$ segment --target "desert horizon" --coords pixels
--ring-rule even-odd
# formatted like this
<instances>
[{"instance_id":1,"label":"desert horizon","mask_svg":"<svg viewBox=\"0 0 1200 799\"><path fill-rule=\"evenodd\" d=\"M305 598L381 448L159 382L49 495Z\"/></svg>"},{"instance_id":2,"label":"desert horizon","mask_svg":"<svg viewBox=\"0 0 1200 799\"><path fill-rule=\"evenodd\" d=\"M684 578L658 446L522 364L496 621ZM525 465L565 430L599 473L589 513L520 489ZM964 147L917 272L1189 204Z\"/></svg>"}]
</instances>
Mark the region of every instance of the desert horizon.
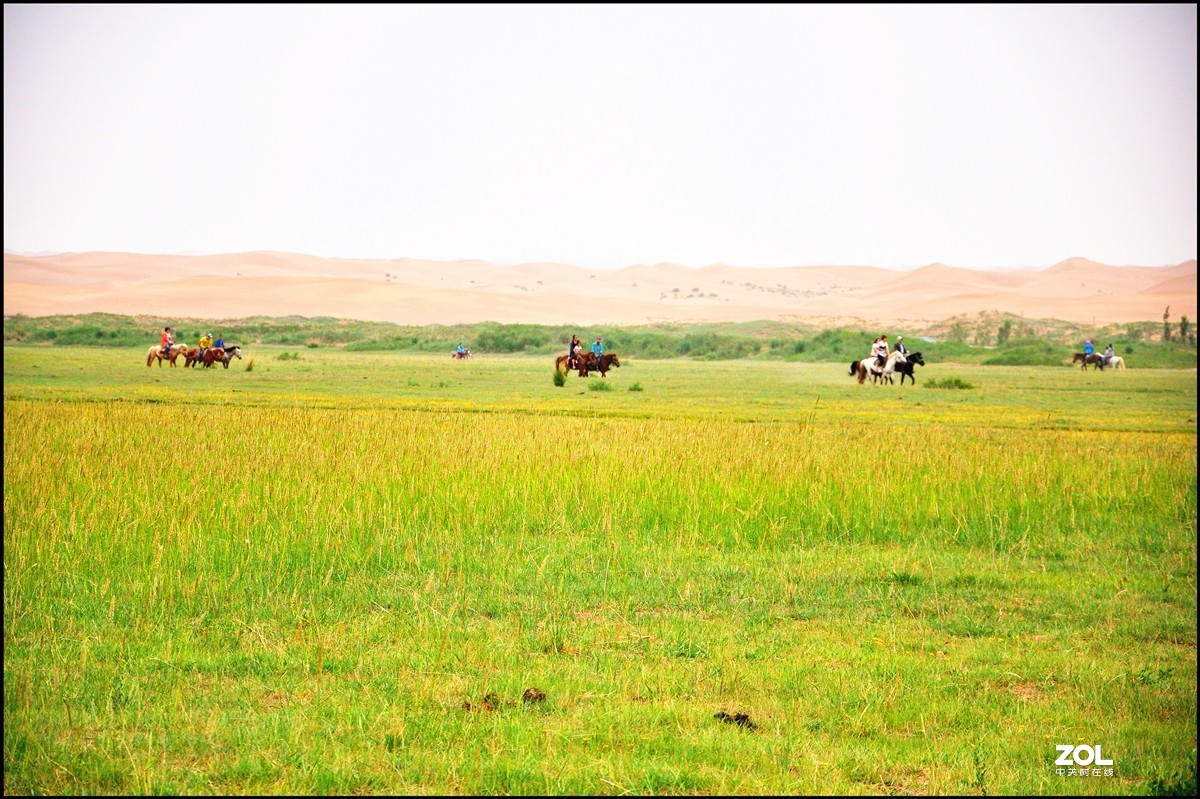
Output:
<instances>
[{"instance_id":1,"label":"desert horizon","mask_svg":"<svg viewBox=\"0 0 1200 799\"><path fill-rule=\"evenodd\" d=\"M44 316L98 312L169 318L324 317L414 325L492 323L623 325L779 320L830 326L854 323L921 326L960 316L992 312L1086 324L1115 324L1159 320L1168 307L1173 318L1197 318L1196 259L1169 266L1112 266L1076 256L1042 268L980 270L935 263L905 271L872 266L744 267L720 263L698 268L666 263L598 270L547 261L506 265L480 260L364 259L326 258L296 253L260 251L214 255L170 255L110 252L27 255L5 252L4 315Z\"/></svg>"}]
</instances>

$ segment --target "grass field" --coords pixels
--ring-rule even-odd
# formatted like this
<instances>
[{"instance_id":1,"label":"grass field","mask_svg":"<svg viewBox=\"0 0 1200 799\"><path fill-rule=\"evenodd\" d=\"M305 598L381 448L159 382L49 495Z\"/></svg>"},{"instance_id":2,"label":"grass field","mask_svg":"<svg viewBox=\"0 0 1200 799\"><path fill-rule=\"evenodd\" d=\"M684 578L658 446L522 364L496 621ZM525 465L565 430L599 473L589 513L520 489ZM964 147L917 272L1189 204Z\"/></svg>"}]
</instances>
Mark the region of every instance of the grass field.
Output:
<instances>
[{"instance_id":1,"label":"grass field","mask_svg":"<svg viewBox=\"0 0 1200 799\"><path fill-rule=\"evenodd\" d=\"M1148 794L1194 791L1196 767L1196 370L1081 371L1075 367L918 366L915 387L858 385L843 365L750 361L628 360L604 380L571 376L555 387L550 358L430 355L252 347L227 370L145 367L145 348L5 347L4 640L5 793ZM1109 773L1057 773L1058 744L1101 746Z\"/></svg>"}]
</instances>

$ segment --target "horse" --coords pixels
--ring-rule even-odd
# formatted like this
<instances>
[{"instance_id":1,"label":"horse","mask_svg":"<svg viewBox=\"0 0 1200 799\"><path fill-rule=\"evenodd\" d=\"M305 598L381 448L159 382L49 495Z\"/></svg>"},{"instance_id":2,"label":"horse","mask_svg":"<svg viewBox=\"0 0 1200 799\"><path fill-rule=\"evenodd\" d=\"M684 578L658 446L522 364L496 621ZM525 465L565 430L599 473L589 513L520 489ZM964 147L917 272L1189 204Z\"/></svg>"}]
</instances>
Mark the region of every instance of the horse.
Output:
<instances>
[{"instance_id":1,"label":"horse","mask_svg":"<svg viewBox=\"0 0 1200 799\"><path fill-rule=\"evenodd\" d=\"M894 371L901 373L901 385L903 385L906 375L915 386L914 365L925 365L922 353L918 351L909 354L906 360L898 360L894 365Z\"/></svg>"},{"instance_id":2,"label":"horse","mask_svg":"<svg viewBox=\"0 0 1200 799\"><path fill-rule=\"evenodd\" d=\"M222 362L225 369L228 369L230 361L234 358L242 359L241 351L239 346L234 345L226 348L213 347L208 349L203 356L203 363L206 368L211 367L213 363L218 361Z\"/></svg>"},{"instance_id":3,"label":"horse","mask_svg":"<svg viewBox=\"0 0 1200 799\"><path fill-rule=\"evenodd\" d=\"M467 359L472 357L471 351L466 347L461 355L458 351L452 352L452 359Z\"/></svg>"},{"instance_id":4,"label":"horse","mask_svg":"<svg viewBox=\"0 0 1200 799\"><path fill-rule=\"evenodd\" d=\"M564 352L559 354L555 360L555 369L564 375L573 368L577 369L582 365L583 358L582 354L576 358L576 365L572 368L569 364L569 358L568 354Z\"/></svg>"},{"instance_id":5,"label":"horse","mask_svg":"<svg viewBox=\"0 0 1200 799\"><path fill-rule=\"evenodd\" d=\"M606 373L613 367L620 367L621 365L618 356L614 353L607 353L600 356L598 364L594 353L588 352L583 355L580 359L579 376L583 377L587 377L590 371L599 371L602 377L606 377Z\"/></svg>"},{"instance_id":6,"label":"horse","mask_svg":"<svg viewBox=\"0 0 1200 799\"><path fill-rule=\"evenodd\" d=\"M1121 356L1114 355L1109 358L1108 364L1102 368L1125 370L1126 368L1125 364Z\"/></svg>"},{"instance_id":7,"label":"horse","mask_svg":"<svg viewBox=\"0 0 1200 799\"><path fill-rule=\"evenodd\" d=\"M1100 354L1094 353L1075 352L1073 358L1072 363L1081 362L1081 369L1086 370L1087 364L1093 364L1095 368L1103 370L1104 367L1103 358Z\"/></svg>"},{"instance_id":8,"label":"horse","mask_svg":"<svg viewBox=\"0 0 1200 799\"><path fill-rule=\"evenodd\" d=\"M886 377L890 379L896 360L900 357L898 352L894 351L888 355L883 367L876 366L877 358L873 356L851 362L849 376L857 376L857 381L861 384L865 382L867 374Z\"/></svg>"},{"instance_id":9,"label":"horse","mask_svg":"<svg viewBox=\"0 0 1200 799\"><path fill-rule=\"evenodd\" d=\"M202 350L198 347L194 347L184 351L185 361L184 367L194 367L197 363L201 362Z\"/></svg>"},{"instance_id":10,"label":"horse","mask_svg":"<svg viewBox=\"0 0 1200 799\"><path fill-rule=\"evenodd\" d=\"M179 355L187 350L184 344L171 346L166 354L163 353L160 345L154 345L149 348L146 363L147 367L151 366L157 357L160 368L163 360L168 360L172 367L176 366L176 361Z\"/></svg>"}]
</instances>

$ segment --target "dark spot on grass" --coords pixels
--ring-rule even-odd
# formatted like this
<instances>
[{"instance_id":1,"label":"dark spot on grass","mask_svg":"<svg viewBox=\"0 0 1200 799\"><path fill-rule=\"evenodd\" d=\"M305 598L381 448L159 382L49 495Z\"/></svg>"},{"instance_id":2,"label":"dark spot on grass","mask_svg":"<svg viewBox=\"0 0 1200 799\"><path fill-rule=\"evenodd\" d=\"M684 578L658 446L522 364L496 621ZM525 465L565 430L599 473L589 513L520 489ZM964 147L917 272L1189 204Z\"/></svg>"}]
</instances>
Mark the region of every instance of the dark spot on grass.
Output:
<instances>
[{"instance_id":1,"label":"dark spot on grass","mask_svg":"<svg viewBox=\"0 0 1200 799\"><path fill-rule=\"evenodd\" d=\"M746 729L752 730L757 729L757 725L749 719L748 714L740 712L731 715L724 711L718 711L713 717L728 724L733 724Z\"/></svg>"},{"instance_id":2,"label":"dark spot on grass","mask_svg":"<svg viewBox=\"0 0 1200 799\"><path fill-rule=\"evenodd\" d=\"M536 688L531 688L526 689L522 697L522 701L527 704L531 704L544 702L546 698L545 693Z\"/></svg>"}]
</instances>

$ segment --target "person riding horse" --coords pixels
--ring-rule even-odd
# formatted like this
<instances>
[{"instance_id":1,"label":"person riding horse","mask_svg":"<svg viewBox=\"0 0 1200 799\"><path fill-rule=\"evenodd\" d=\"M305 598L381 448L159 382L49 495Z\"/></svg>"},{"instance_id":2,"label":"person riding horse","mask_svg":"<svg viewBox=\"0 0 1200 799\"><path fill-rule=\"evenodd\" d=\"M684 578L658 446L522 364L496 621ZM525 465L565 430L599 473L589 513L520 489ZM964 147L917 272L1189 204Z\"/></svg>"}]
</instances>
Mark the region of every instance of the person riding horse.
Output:
<instances>
[{"instance_id":1,"label":"person riding horse","mask_svg":"<svg viewBox=\"0 0 1200 799\"><path fill-rule=\"evenodd\" d=\"M872 344L871 354L876 360L876 368L881 369L884 367L888 356L888 350L887 335L882 335Z\"/></svg>"},{"instance_id":2,"label":"person riding horse","mask_svg":"<svg viewBox=\"0 0 1200 799\"><path fill-rule=\"evenodd\" d=\"M567 366L568 370L578 369L579 365L579 360L582 353L582 344L577 334L573 334L568 345L567 358Z\"/></svg>"}]
</instances>

